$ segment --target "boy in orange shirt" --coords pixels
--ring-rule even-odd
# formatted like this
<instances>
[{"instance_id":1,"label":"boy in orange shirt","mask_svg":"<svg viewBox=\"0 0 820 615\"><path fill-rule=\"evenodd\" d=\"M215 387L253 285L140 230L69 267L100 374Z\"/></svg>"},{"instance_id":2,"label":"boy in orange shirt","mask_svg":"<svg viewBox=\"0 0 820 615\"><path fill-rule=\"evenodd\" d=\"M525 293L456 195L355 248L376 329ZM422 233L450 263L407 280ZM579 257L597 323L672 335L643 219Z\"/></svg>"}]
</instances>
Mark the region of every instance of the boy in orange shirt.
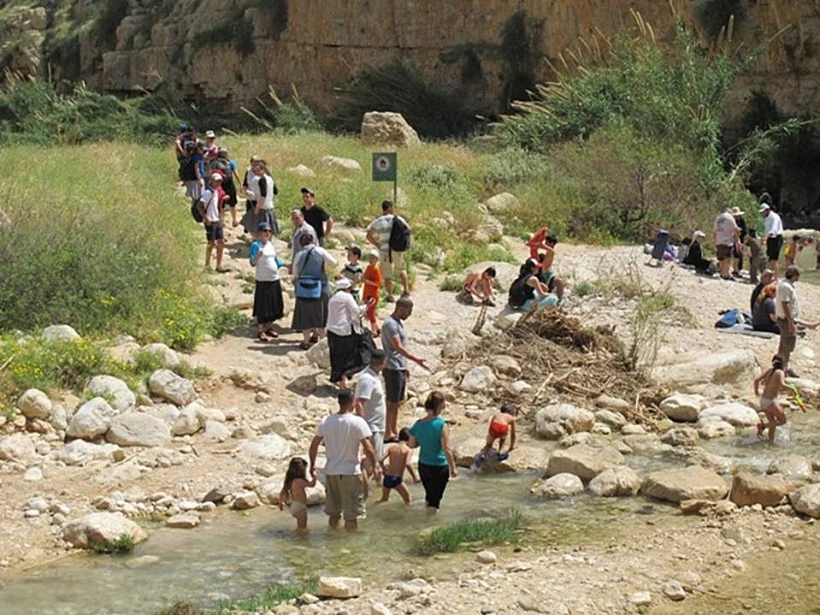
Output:
<instances>
[{"instance_id":1,"label":"boy in orange shirt","mask_svg":"<svg viewBox=\"0 0 820 615\"><path fill-rule=\"evenodd\" d=\"M379 253L372 249L368 254L368 265L365 270L362 278L363 284L363 292L362 296L363 300L367 305L366 316L370 323L373 335L377 337L380 333L376 316L376 310L378 306L380 295L380 290L383 282L381 271L379 265Z\"/></svg>"}]
</instances>

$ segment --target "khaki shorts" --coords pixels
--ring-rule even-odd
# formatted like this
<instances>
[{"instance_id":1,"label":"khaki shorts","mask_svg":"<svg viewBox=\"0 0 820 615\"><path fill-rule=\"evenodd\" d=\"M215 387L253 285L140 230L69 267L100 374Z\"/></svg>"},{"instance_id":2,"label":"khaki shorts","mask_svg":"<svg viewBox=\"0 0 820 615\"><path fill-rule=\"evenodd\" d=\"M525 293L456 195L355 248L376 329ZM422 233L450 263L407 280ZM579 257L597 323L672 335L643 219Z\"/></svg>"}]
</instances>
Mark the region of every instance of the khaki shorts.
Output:
<instances>
[{"instance_id":1,"label":"khaki shorts","mask_svg":"<svg viewBox=\"0 0 820 615\"><path fill-rule=\"evenodd\" d=\"M379 262L382 275L384 280L393 280L394 269L397 273L401 273L405 271L404 253L392 251L392 255L389 250L379 250Z\"/></svg>"},{"instance_id":2,"label":"khaki shorts","mask_svg":"<svg viewBox=\"0 0 820 615\"><path fill-rule=\"evenodd\" d=\"M789 353L793 352L796 346L796 335L788 333L787 329L788 325L788 321L784 319L778 319L777 322L780 332L780 339L779 343L778 354L782 354L784 350Z\"/></svg>"},{"instance_id":3,"label":"khaki shorts","mask_svg":"<svg viewBox=\"0 0 820 615\"><path fill-rule=\"evenodd\" d=\"M366 509L363 494L362 479L361 475L327 475L326 480L326 496L325 511L327 515L332 516L342 515L345 521L354 521L359 517L365 515Z\"/></svg>"},{"instance_id":4,"label":"khaki shorts","mask_svg":"<svg viewBox=\"0 0 820 615\"><path fill-rule=\"evenodd\" d=\"M719 261L727 260L731 258L733 254L733 246L723 245L716 245L716 254Z\"/></svg>"}]
</instances>

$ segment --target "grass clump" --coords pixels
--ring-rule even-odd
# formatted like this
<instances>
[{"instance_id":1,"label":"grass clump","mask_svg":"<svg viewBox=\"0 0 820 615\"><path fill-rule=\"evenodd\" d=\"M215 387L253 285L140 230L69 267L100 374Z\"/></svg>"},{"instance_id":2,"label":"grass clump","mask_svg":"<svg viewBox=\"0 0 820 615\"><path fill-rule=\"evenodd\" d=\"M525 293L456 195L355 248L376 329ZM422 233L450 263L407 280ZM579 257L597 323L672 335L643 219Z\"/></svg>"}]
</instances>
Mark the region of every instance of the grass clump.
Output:
<instances>
[{"instance_id":1,"label":"grass clump","mask_svg":"<svg viewBox=\"0 0 820 615\"><path fill-rule=\"evenodd\" d=\"M312 593L318 589L318 580L310 580L305 582L272 586L267 588L259 596L230 603L223 604L215 611L215 615L227 615L236 611L253 613L272 608L280 604L296 599L306 593Z\"/></svg>"},{"instance_id":2,"label":"grass clump","mask_svg":"<svg viewBox=\"0 0 820 615\"><path fill-rule=\"evenodd\" d=\"M135 543L130 535L123 533L112 541L99 543L93 546L93 551L98 554L108 554L117 555L130 553L135 548Z\"/></svg>"},{"instance_id":3,"label":"grass clump","mask_svg":"<svg viewBox=\"0 0 820 615\"><path fill-rule=\"evenodd\" d=\"M302 100L294 86L292 86L291 98L289 102L283 102L276 93L273 87L269 86L268 96L272 102L267 102L261 97L256 98L257 110L250 110L243 107L242 111L254 121L258 127L268 131L278 131L287 135L299 134L305 132L322 132L322 125L312 110Z\"/></svg>"},{"instance_id":4,"label":"grass clump","mask_svg":"<svg viewBox=\"0 0 820 615\"><path fill-rule=\"evenodd\" d=\"M519 541L523 523L523 516L515 509L504 518L492 520L479 519L456 522L424 534L417 539L414 551L420 555L427 556L439 553L447 553L454 552L466 544L473 544L485 546L496 545L506 543L515 543Z\"/></svg>"}]
</instances>

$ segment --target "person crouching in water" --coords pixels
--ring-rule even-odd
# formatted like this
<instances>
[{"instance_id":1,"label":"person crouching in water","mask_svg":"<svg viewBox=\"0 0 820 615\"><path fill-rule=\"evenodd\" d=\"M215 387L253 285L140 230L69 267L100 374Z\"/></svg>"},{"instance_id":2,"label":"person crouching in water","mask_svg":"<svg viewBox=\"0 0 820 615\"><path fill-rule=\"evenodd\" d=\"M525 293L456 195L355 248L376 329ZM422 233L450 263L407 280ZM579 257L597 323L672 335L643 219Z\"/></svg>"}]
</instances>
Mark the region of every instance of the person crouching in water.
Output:
<instances>
[{"instance_id":1,"label":"person crouching in water","mask_svg":"<svg viewBox=\"0 0 820 615\"><path fill-rule=\"evenodd\" d=\"M761 439L764 429L768 429L768 438L770 443L774 443L776 427L786 423L786 416L777 401L777 394L790 390L785 381L784 360L779 354L773 358L771 367L754 380L754 387L755 395L760 397L760 406L768 421L767 425L762 421L757 424L757 436ZM760 383L764 384L763 394L760 396L759 387Z\"/></svg>"},{"instance_id":2,"label":"person crouching in water","mask_svg":"<svg viewBox=\"0 0 820 615\"><path fill-rule=\"evenodd\" d=\"M473 271L468 273L463 284L462 290L457 299L471 306L474 301L474 296L478 297L483 305L495 307L495 295L493 286L496 278L497 273L495 267L488 267L483 272Z\"/></svg>"},{"instance_id":3,"label":"person crouching in water","mask_svg":"<svg viewBox=\"0 0 820 615\"><path fill-rule=\"evenodd\" d=\"M516 439L516 412L513 406L509 404L504 404L491 418L488 428L488 432L485 446L476 458L475 463L476 467L480 466L493 449L495 443L498 442L498 448L497 459L500 461L506 460L515 447ZM505 452L502 452L508 435L510 439L509 449Z\"/></svg>"}]
</instances>

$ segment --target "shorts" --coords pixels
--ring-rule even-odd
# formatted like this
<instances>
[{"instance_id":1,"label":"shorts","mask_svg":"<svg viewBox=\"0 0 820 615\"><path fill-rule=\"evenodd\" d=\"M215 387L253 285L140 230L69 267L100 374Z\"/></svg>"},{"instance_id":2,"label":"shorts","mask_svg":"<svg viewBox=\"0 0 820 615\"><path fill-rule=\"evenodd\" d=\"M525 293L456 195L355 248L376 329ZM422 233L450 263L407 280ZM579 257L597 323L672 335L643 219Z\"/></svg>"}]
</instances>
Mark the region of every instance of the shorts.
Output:
<instances>
[{"instance_id":1,"label":"shorts","mask_svg":"<svg viewBox=\"0 0 820 615\"><path fill-rule=\"evenodd\" d=\"M393 489L399 487L403 482L403 476L394 476L385 474L383 478L383 487L387 489Z\"/></svg>"},{"instance_id":2,"label":"shorts","mask_svg":"<svg viewBox=\"0 0 820 615\"><path fill-rule=\"evenodd\" d=\"M761 409L765 409L773 405L774 405L774 400L769 398L761 397L760 399L760 403Z\"/></svg>"},{"instance_id":3,"label":"shorts","mask_svg":"<svg viewBox=\"0 0 820 615\"><path fill-rule=\"evenodd\" d=\"M790 353L794 351L796 344L796 333L792 334L788 333L788 324L786 320L778 318L777 322L780 332L780 342L778 350L778 354L784 350Z\"/></svg>"},{"instance_id":4,"label":"shorts","mask_svg":"<svg viewBox=\"0 0 820 615\"><path fill-rule=\"evenodd\" d=\"M769 261L778 261L780 257L780 253L783 245L783 235L779 235L774 237L768 237L766 241L766 252Z\"/></svg>"},{"instance_id":5,"label":"shorts","mask_svg":"<svg viewBox=\"0 0 820 615\"><path fill-rule=\"evenodd\" d=\"M375 324L376 322L376 311L378 307L378 297L374 297L373 303L367 305L365 314L367 319L370 323ZM364 301L367 302L370 297L363 297Z\"/></svg>"},{"instance_id":6,"label":"shorts","mask_svg":"<svg viewBox=\"0 0 820 615\"><path fill-rule=\"evenodd\" d=\"M398 403L404 400L406 396L407 380L407 372L404 370L384 369L383 373L385 384L385 393L386 401L392 403Z\"/></svg>"},{"instance_id":7,"label":"shorts","mask_svg":"<svg viewBox=\"0 0 820 615\"><path fill-rule=\"evenodd\" d=\"M224 239L224 231L223 226L221 222L213 222L209 225L205 226L206 238L208 242L212 242L219 241Z\"/></svg>"},{"instance_id":8,"label":"shorts","mask_svg":"<svg viewBox=\"0 0 820 615\"><path fill-rule=\"evenodd\" d=\"M404 253L386 250L379 250L379 262L382 275L384 280L392 280L394 271L401 273L405 271Z\"/></svg>"},{"instance_id":9,"label":"shorts","mask_svg":"<svg viewBox=\"0 0 820 615\"><path fill-rule=\"evenodd\" d=\"M307 506L300 502L293 501L289 505L289 510L292 516L296 517L303 512L307 512Z\"/></svg>"},{"instance_id":10,"label":"shorts","mask_svg":"<svg viewBox=\"0 0 820 615\"><path fill-rule=\"evenodd\" d=\"M554 271L551 269L546 271L542 271L538 276L539 280L540 281L547 286L550 293L554 291L556 284L557 277Z\"/></svg>"},{"instance_id":11,"label":"shorts","mask_svg":"<svg viewBox=\"0 0 820 615\"><path fill-rule=\"evenodd\" d=\"M377 462L384 456L384 432L372 430L372 435L370 436L370 440L372 444L374 449Z\"/></svg>"},{"instance_id":12,"label":"shorts","mask_svg":"<svg viewBox=\"0 0 820 615\"><path fill-rule=\"evenodd\" d=\"M502 438L507 436L509 432L509 425L504 423L496 422L492 422L489 427L488 433L490 437L497 438Z\"/></svg>"},{"instance_id":13,"label":"shorts","mask_svg":"<svg viewBox=\"0 0 820 615\"><path fill-rule=\"evenodd\" d=\"M718 261L722 261L727 260L732 258L734 249L733 245L716 245L716 254Z\"/></svg>"},{"instance_id":14,"label":"shorts","mask_svg":"<svg viewBox=\"0 0 820 615\"><path fill-rule=\"evenodd\" d=\"M326 494L325 513L330 516L342 515L345 521L354 521L365 514L366 510L363 494L362 477L358 475L326 475Z\"/></svg>"}]
</instances>

